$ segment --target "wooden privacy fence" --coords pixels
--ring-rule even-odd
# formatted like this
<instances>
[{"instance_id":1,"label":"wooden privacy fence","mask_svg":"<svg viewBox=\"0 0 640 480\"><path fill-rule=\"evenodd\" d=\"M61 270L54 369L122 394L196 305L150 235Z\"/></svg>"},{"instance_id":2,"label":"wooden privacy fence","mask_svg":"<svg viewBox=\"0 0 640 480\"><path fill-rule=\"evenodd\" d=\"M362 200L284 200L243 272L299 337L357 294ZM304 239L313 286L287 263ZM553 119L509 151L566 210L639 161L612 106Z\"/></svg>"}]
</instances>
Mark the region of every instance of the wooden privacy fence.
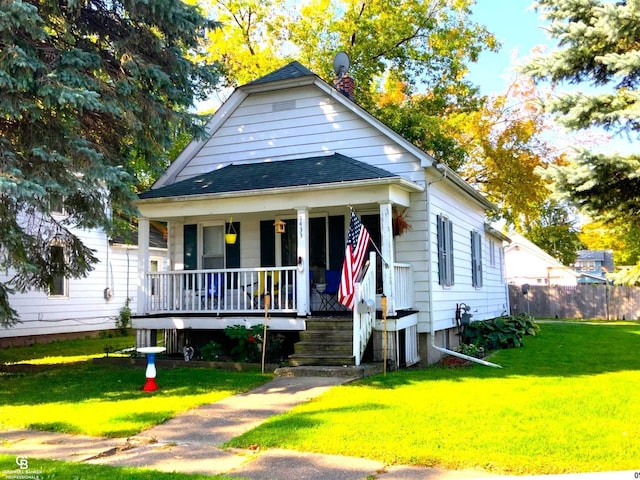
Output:
<instances>
[{"instance_id":1,"label":"wooden privacy fence","mask_svg":"<svg viewBox=\"0 0 640 480\"><path fill-rule=\"evenodd\" d=\"M509 285L509 294L511 313L515 314L523 312L528 313L537 318L590 319L619 320L635 320L640 319L640 287L617 286L593 284L584 284L576 286L529 286L527 294L523 293L522 286Z\"/></svg>"}]
</instances>

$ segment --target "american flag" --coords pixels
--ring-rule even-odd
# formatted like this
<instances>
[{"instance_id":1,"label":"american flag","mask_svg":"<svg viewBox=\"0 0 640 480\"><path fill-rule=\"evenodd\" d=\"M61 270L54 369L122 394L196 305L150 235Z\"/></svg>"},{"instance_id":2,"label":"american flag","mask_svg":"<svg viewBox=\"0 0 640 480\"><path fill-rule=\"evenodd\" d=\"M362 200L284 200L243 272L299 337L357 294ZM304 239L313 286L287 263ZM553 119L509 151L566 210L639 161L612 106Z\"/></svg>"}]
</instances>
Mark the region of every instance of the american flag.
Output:
<instances>
[{"instance_id":1,"label":"american flag","mask_svg":"<svg viewBox=\"0 0 640 480\"><path fill-rule=\"evenodd\" d=\"M338 294L338 298L339 302L352 311L355 305L354 290L354 284L359 275L367 250L368 244L370 239L370 235L354 212L352 210L345 255L342 271L340 286Z\"/></svg>"}]
</instances>

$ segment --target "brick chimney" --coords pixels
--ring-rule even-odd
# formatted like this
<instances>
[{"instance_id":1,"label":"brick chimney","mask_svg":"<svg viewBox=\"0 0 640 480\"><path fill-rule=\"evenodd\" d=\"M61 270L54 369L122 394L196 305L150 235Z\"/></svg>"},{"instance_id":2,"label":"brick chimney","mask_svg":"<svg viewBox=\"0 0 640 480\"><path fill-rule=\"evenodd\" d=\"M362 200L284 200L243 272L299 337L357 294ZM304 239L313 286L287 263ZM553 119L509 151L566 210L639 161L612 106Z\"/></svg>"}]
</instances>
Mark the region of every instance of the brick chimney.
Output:
<instances>
[{"instance_id":1,"label":"brick chimney","mask_svg":"<svg viewBox=\"0 0 640 480\"><path fill-rule=\"evenodd\" d=\"M334 85L336 89L348 98L354 102L355 87L355 83L354 79L347 74L345 74L334 79Z\"/></svg>"}]
</instances>

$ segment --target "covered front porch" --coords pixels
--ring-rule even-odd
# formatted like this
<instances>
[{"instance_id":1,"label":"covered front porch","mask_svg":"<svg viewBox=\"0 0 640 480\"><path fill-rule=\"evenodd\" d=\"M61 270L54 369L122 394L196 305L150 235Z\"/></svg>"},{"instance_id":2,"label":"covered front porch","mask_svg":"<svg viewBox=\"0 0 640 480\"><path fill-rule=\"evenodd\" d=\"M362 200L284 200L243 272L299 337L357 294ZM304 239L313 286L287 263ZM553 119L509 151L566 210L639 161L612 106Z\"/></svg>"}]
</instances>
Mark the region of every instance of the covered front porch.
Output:
<instances>
[{"instance_id":1,"label":"covered front porch","mask_svg":"<svg viewBox=\"0 0 640 480\"><path fill-rule=\"evenodd\" d=\"M234 323L258 324L266 317L265 301L268 297L268 315L273 318L270 328L304 331L308 317L327 315L354 318L354 333L363 321L372 325L368 332L354 334L354 344L368 340L376 318L391 317L414 309L412 268L410 264L395 262L393 211L410 207L412 194L420 194L424 189L419 185L380 169L365 166L341 156L262 164L260 172L268 171L268 175L256 177L256 166L242 165L229 167L141 194L138 205L141 214L138 231L140 248L137 309L133 324L136 329L222 329ZM371 235L378 254L370 257L365 276L358 281L358 307L351 313L337 303L337 289L343 262L351 209L355 211ZM357 180L324 183L248 189L246 185L232 188L227 184L245 175L253 177L254 185L277 181L278 176L290 174L292 170L327 172L327 160L333 160L331 172L341 169L361 178ZM166 224L169 258L166 265L151 272L148 254L150 222ZM217 174L227 170L225 178Z\"/></svg>"}]
</instances>

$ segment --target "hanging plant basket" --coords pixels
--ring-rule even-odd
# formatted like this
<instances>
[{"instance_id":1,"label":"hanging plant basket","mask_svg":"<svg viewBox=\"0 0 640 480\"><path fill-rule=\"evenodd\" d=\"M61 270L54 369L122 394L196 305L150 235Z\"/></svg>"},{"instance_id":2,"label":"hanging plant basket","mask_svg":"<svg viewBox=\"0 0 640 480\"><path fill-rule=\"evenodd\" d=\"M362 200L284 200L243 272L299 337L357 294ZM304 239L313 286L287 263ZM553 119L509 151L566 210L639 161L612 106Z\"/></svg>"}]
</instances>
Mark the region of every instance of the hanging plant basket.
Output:
<instances>
[{"instance_id":1,"label":"hanging plant basket","mask_svg":"<svg viewBox=\"0 0 640 480\"><path fill-rule=\"evenodd\" d=\"M234 228L233 225L232 218L230 218L229 221L228 225L229 225L227 232L225 234L225 243L231 245L235 244L237 240L237 233Z\"/></svg>"},{"instance_id":2,"label":"hanging plant basket","mask_svg":"<svg viewBox=\"0 0 640 480\"><path fill-rule=\"evenodd\" d=\"M409 222L408 223L409 218L406 214L406 208L401 211L393 207L392 214L392 227L393 235L397 236L401 235L407 231L412 230L412 227Z\"/></svg>"}]
</instances>

